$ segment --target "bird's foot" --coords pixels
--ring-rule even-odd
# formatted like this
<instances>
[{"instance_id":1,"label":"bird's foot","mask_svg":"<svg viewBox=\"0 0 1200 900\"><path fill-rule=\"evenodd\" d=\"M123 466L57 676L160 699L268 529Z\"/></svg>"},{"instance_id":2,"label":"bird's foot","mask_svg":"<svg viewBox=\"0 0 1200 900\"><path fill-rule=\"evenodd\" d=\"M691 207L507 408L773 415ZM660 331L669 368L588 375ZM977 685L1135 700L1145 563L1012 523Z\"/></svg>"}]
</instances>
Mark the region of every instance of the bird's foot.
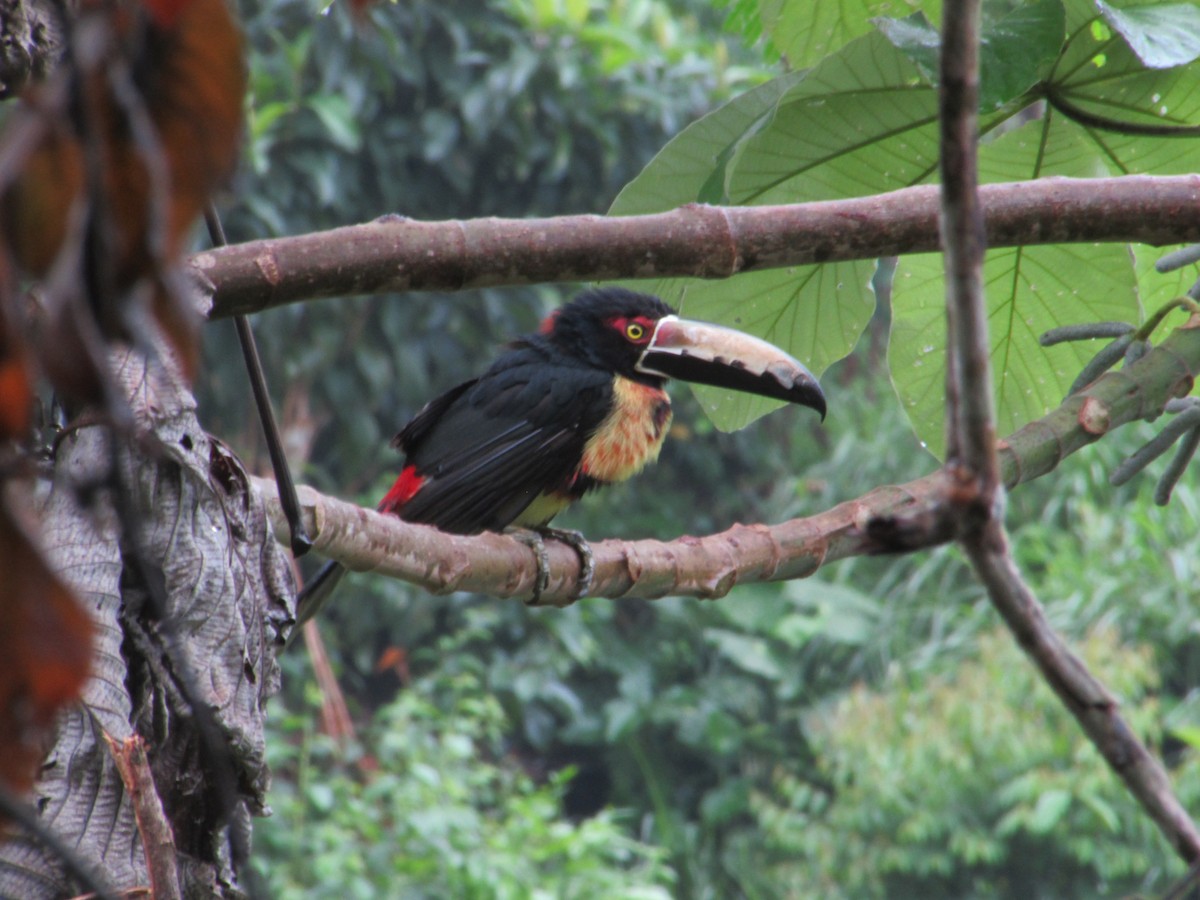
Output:
<instances>
[{"instance_id":1,"label":"bird's foot","mask_svg":"<svg viewBox=\"0 0 1200 900\"><path fill-rule=\"evenodd\" d=\"M580 558L580 574L573 599L578 599L584 596L590 591L595 573L595 558L590 546L581 532L568 529L561 529L543 526L541 530L542 535L554 538L572 547Z\"/></svg>"},{"instance_id":2,"label":"bird's foot","mask_svg":"<svg viewBox=\"0 0 1200 900\"><path fill-rule=\"evenodd\" d=\"M541 596L548 586L550 573L548 556L546 551L544 539L549 538L558 540L572 547L579 557L581 566L580 575L573 598L578 599L586 595L590 589L594 577L595 567L594 555L584 536L578 531L542 526L534 529L519 529L513 533L516 538L531 548L535 555L537 566L537 573L532 596L526 603L531 606L540 605Z\"/></svg>"}]
</instances>

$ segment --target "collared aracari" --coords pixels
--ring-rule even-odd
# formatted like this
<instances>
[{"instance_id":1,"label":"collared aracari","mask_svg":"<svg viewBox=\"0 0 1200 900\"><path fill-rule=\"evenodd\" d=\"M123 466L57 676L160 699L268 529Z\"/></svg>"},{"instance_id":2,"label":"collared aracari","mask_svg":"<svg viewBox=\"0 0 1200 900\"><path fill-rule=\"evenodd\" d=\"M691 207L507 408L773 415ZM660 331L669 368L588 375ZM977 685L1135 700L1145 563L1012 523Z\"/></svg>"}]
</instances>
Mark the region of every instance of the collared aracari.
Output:
<instances>
[{"instance_id":1,"label":"collared aracari","mask_svg":"<svg viewBox=\"0 0 1200 900\"><path fill-rule=\"evenodd\" d=\"M554 516L592 489L629 479L658 457L673 414L664 386L669 378L733 389L806 405L825 416L826 402L818 381L800 362L767 342L725 327L680 319L664 301L652 296L612 287L587 291L546 318L538 332L517 339L483 375L456 386L425 405L391 442L406 454L404 467L377 509L411 522L426 523L450 533L471 534L514 526L542 530ZM312 617L326 601L347 569L330 561L304 589L297 603L297 626Z\"/></svg>"}]
</instances>

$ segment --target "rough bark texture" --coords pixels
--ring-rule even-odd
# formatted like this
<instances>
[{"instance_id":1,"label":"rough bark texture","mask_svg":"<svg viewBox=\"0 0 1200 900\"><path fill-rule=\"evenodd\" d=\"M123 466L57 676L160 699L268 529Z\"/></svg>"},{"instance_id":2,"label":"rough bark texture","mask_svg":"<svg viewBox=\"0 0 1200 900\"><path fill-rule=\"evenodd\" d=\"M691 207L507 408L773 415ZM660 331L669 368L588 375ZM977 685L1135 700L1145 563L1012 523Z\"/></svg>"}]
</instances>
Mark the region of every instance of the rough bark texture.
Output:
<instances>
[{"instance_id":1,"label":"rough bark texture","mask_svg":"<svg viewBox=\"0 0 1200 900\"><path fill-rule=\"evenodd\" d=\"M99 634L93 674L80 702L63 716L56 743L48 755L34 797L46 825L65 838L118 889L148 885L149 876L131 802L103 735L122 741L137 733L149 743L151 769L179 850L179 873L183 897L243 896L234 863L239 845L248 841L248 816L263 813L269 776L264 760L263 716L265 699L278 688L279 672L274 656L293 590L287 555L272 539L262 506L237 459L201 429L189 389L160 366L128 353L114 367L136 415L135 437L115 440L106 426L94 424L68 430L56 449L53 484L44 506L46 548L95 617ZM76 893L57 860L26 834L0 845L0 897L60 898ZM211 711L218 754L203 742L187 693L195 693ZM133 534L125 534L111 474L114 457L134 524ZM234 773L226 785L237 794L231 815L224 815L219 769Z\"/></svg>"}]
</instances>

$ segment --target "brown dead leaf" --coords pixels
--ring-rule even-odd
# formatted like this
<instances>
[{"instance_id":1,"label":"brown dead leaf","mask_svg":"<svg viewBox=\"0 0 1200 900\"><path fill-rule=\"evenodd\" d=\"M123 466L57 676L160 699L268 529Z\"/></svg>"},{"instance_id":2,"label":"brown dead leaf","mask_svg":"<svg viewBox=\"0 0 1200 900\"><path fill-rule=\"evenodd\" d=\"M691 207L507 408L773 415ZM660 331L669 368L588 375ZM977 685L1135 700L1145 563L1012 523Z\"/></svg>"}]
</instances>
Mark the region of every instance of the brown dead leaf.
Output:
<instances>
[{"instance_id":1,"label":"brown dead leaf","mask_svg":"<svg viewBox=\"0 0 1200 900\"><path fill-rule=\"evenodd\" d=\"M13 296L5 269L4 259L0 256L0 441L23 438L29 431L33 401L33 387L27 348L15 316L12 312Z\"/></svg>"},{"instance_id":2,"label":"brown dead leaf","mask_svg":"<svg viewBox=\"0 0 1200 900\"><path fill-rule=\"evenodd\" d=\"M53 85L30 98L29 105L46 119L40 138L0 197L0 226L21 269L44 278L66 250L80 264L74 279L88 291L94 316L104 337L136 338L141 331L133 317L151 315L171 341L189 373L194 366L199 319L186 298L168 289L164 271L174 266L183 251L190 227L217 189L232 176L240 141L242 105L246 81L241 34L224 0L115 0L92 3L80 17L77 34L90 22L109 27L92 29L87 36L109 35L85 67L63 63L57 77L71 80L72 93L82 99L76 107L51 100L64 94ZM131 287L145 280L153 286L149 301L130 302ZM97 184L88 184L90 170L102 172ZM84 241L83 248L69 248L72 240Z\"/></svg>"},{"instance_id":3,"label":"brown dead leaf","mask_svg":"<svg viewBox=\"0 0 1200 900\"><path fill-rule=\"evenodd\" d=\"M15 791L24 791L32 784L47 745L57 711L77 696L90 671L93 622L68 587L50 569L37 546L4 502L0 499L0 571L3 575L3 588L0 592L0 658L5 662L0 668L0 780Z\"/></svg>"}]
</instances>

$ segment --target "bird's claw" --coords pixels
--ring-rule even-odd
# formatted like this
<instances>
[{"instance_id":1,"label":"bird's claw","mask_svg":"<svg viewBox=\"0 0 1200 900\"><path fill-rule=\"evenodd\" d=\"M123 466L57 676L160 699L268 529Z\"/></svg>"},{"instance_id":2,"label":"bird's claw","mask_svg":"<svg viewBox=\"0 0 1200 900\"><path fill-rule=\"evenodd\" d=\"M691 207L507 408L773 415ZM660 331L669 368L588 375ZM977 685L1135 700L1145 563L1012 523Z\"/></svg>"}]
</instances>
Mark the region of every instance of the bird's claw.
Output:
<instances>
[{"instance_id":1,"label":"bird's claw","mask_svg":"<svg viewBox=\"0 0 1200 900\"><path fill-rule=\"evenodd\" d=\"M522 529L513 531L513 536L532 550L535 556L536 564L536 575L531 598L526 601L526 605L533 606L539 605L541 597L549 583L549 562L542 533L537 530Z\"/></svg>"},{"instance_id":2,"label":"bird's claw","mask_svg":"<svg viewBox=\"0 0 1200 900\"><path fill-rule=\"evenodd\" d=\"M569 545L575 550L580 560L580 574L576 587L574 599L582 598L590 591L595 573L595 558L590 546L581 532L573 530L543 527L542 532L543 536L549 536Z\"/></svg>"},{"instance_id":3,"label":"bird's claw","mask_svg":"<svg viewBox=\"0 0 1200 900\"><path fill-rule=\"evenodd\" d=\"M536 558L537 572L532 597L527 601L527 605L534 606L540 605L541 598L549 583L549 562L544 540L548 537L558 540L572 547L579 557L581 566L580 576L576 586L574 599L578 599L586 595L590 589L594 578L595 566L594 554L583 535L577 531L544 526L534 529L522 529L514 533L518 540L530 547Z\"/></svg>"}]
</instances>

